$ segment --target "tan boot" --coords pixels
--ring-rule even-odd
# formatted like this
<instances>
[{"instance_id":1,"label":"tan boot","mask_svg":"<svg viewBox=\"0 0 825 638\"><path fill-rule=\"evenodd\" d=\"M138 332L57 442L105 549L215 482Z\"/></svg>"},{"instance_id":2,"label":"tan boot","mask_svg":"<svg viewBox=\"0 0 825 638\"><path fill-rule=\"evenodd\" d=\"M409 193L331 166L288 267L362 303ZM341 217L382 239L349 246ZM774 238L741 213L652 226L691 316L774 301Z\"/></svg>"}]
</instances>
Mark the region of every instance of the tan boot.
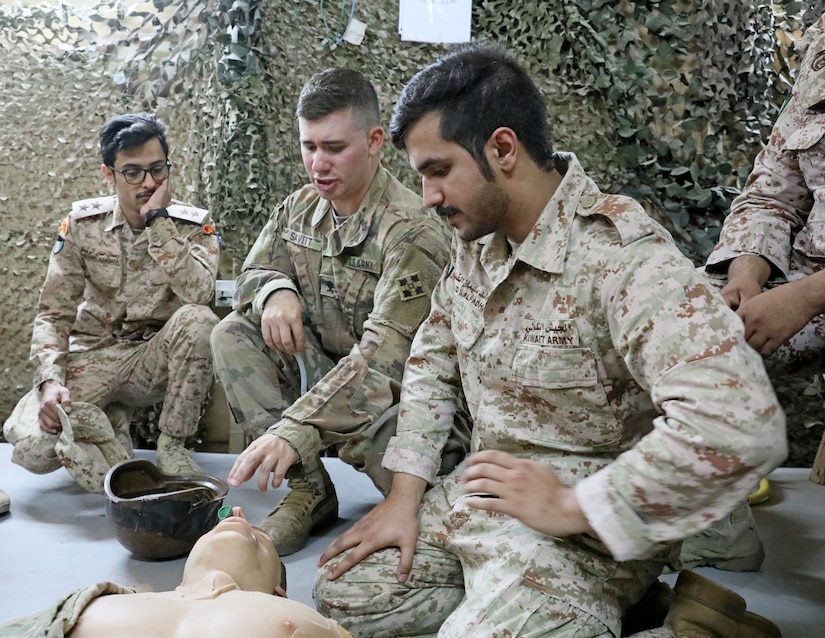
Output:
<instances>
[{"instance_id":1,"label":"tan boot","mask_svg":"<svg viewBox=\"0 0 825 638\"><path fill-rule=\"evenodd\" d=\"M269 533L273 540L279 555L284 556L298 551L306 545L310 534L313 530L333 523L338 518L338 499L333 485L320 459L320 457L310 463L290 470L291 476L288 480L289 493L282 500L276 509L263 520L260 527Z\"/></svg>"},{"instance_id":2,"label":"tan boot","mask_svg":"<svg viewBox=\"0 0 825 638\"><path fill-rule=\"evenodd\" d=\"M644 631L662 627L676 594L670 586L658 579L649 587L640 600L628 609L622 619L622 636L631 636Z\"/></svg>"},{"instance_id":3,"label":"tan boot","mask_svg":"<svg viewBox=\"0 0 825 638\"><path fill-rule=\"evenodd\" d=\"M684 571L679 574L674 590L676 595L664 623L674 631L679 638L781 638L781 633L778 627L769 620L746 611L746 602L741 596L714 582L690 571Z\"/></svg>"},{"instance_id":4,"label":"tan boot","mask_svg":"<svg viewBox=\"0 0 825 638\"><path fill-rule=\"evenodd\" d=\"M0 490L0 515L3 514L8 513L10 509L10 499L8 495L4 491Z\"/></svg>"},{"instance_id":5,"label":"tan boot","mask_svg":"<svg viewBox=\"0 0 825 638\"><path fill-rule=\"evenodd\" d=\"M184 446L184 439L172 436L164 433L160 433L157 443L157 465L161 472L172 475L204 475L205 473L196 463L191 457L191 451Z\"/></svg>"}]
</instances>

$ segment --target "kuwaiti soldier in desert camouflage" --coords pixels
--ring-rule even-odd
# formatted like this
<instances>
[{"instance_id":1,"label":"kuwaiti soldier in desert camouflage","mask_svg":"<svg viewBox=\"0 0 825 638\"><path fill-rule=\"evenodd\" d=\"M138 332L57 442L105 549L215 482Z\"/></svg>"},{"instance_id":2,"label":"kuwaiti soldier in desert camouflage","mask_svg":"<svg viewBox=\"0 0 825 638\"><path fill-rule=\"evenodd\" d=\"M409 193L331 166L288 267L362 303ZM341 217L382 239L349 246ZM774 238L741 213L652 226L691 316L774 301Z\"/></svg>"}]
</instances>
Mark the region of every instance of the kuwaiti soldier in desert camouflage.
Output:
<instances>
[{"instance_id":1,"label":"kuwaiti soldier in desert camouflage","mask_svg":"<svg viewBox=\"0 0 825 638\"><path fill-rule=\"evenodd\" d=\"M259 468L258 487L264 491L270 480L276 488L287 473L290 492L261 524L271 535L281 556L304 547L312 528L337 519L338 498L318 455L327 445L339 444L339 457L368 474L381 492L386 492L391 474L379 466L383 450L395 427L394 413L404 365L415 330L428 313L430 293L448 259L449 231L431 210L422 209L422 200L383 168L379 159L384 139L376 93L370 82L358 71L335 68L319 72L306 83L298 99L297 113L304 166L312 182L289 196L275 211L247 257L237 283L234 312L222 320L211 336L216 373L225 390L234 418L254 440L238 458L228 477L234 487L251 478ZM458 425L445 454L445 466L455 466L467 450L468 433ZM294 353L301 353L308 390L301 396L300 369Z\"/></svg>"},{"instance_id":2,"label":"kuwaiti soldier in desert camouflage","mask_svg":"<svg viewBox=\"0 0 825 638\"><path fill-rule=\"evenodd\" d=\"M452 51L417 74L402 91L391 120L392 139L422 176L423 199L455 228L450 265L433 294L431 313L416 335L404 375L397 430L386 451L384 465L395 472L390 494L324 552L313 595L319 610L360 636L548 636L619 637L624 613L656 579L680 540L725 515L745 496L756 478L778 465L786 454L784 418L757 352L746 345L741 322L657 223L628 197L601 193L572 153L553 153L542 95L512 57L489 45L471 45ZM466 403L473 423L471 457L451 474L437 478L440 454L455 413ZM725 620L746 634L744 608L741 615ZM662 626L649 635L673 635ZM690 619L669 618L670 627ZM713 613L711 604L692 608Z\"/></svg>"},{"instance_id":3,"label":"kuwaiti soldier in desert camouflage","mask_svg":"<svg viewBox=\"0 0 825 638\"><path fill-rule=\"evenodd\" d=\"M825 219L825 15L806 31L802 48L804 52L796 82L763 150L759 153L741 194L734 200L716 246L707 259L705 269L728 303L745 323L748 343L762 355L770 378L825 373ZM748 503L744 503L725 520L686 542L677 566L707 565L740 571L758 569L765 554Z\"/></svg>"},{"instance_id":4,"label":"kuwaiti soldier in desert camouflage","mask_svg":"<svg viewBox=\"0 0 825 638\"><path fill-rule=\"evenodd\" d=\"M706 263L706 272L725 277L722 296L745 322L748 343L760 353L770 374L818 373L825 370L825 330L822 319L825 308L825 19L824 15L806 33L807 48L789 99L774 125L769 141L756 158L753 169L741 194L734 200L717 244Z\"/></svg>"},{"instance_id":5,"label":"kuwaiti soldier in desert camouflage","mask_svg":"<svg viewBox=\"0 0 825 638\"><path fill-rule=\"evenodd\" d=\"M158 424L157 459L161 471L177 474L200 471L185 444L196 432L203 400L213 379L209 336L218 319L207 305L213 294L219 254L219 240L208 211L172 200L171 166L165 124L149 113L114 116L101 127L102 173L117 194L75 202L61 227L51 256L33 328L31 355L35 367L33 392L40 410L16 410L4 426L4 431L31 434L16 441L13 460L39 473L60 467L54 447L61 429L58 407L71 416L71 402L94 404L105 411L124 446L132 447L128 432L129 412L133 406L146 406L164 400ZM16 422L22 413L33 423Z\"/></svg>"}]
</instances>

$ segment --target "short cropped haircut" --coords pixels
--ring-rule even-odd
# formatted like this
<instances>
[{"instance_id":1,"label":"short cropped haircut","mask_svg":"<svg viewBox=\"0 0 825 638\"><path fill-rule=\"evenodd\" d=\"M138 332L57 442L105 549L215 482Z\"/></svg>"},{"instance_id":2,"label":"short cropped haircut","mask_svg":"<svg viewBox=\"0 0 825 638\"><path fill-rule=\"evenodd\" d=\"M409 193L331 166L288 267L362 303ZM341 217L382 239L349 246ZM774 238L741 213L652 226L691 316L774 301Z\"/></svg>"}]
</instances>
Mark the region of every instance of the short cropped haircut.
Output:
<instances>
[{"instance_id":1,"label":"short cropped haircut","mask_svg":"<svg viewBox=\"0 0 825 638\"><path fill-rule=\"evenodd\" d=\"M444 140L458 144L471 154L485 179L493 180L493 172L483 153L484 145L498 127L507 127L513 130L529 156L539 167L548 171L553 169L553 149L545 102L536 85L514 58L495 45L476 43L454 49L418 72L404 88L394 109L390 124L392 143L401 150L405 150L405 138L410 128L423 117L431 113L440 114L440 134Z\"/></svg>"},{"instance_id":2,"label":"short cropped haircut","mask_svg":"<svg viewBox=\"0 0 825 638\"><path fill-rule=\"evenodd\" d=\"M113 166L118 152L127 149L140 146L154 138L158 139L167 158L169 153L166 135L166 125L153 114L143 113L125 114L113 117L106 122L101 129L99 137L103 164L107 166Z\"/></svg>"},{"instance_id":3,"label":"short cropped haircut","mask_svg":"<svg viewBox=\"0 0 825 638\"><path fill-rule=\"evenodd\" d=\"M301 90L295 115L308 121L318 120L342 109L351 108L359 123L365 130L380 125L380 113L378 99L373 85L362 73L350 69L336 67L323 70L312 76Z\"/></svg>"}]
</instances>

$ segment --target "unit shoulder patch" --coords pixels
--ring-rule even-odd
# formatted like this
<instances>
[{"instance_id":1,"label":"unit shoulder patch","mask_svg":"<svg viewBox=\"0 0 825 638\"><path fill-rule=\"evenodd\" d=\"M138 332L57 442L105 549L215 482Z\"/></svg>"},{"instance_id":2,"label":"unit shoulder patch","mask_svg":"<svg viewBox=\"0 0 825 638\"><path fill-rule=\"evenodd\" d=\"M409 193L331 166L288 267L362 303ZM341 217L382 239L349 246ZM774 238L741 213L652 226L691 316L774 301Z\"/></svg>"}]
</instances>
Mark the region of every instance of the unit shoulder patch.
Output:
<instances>
[{"instance_id":1,"label":"unit shoulder patch","mask_svg":"<svg viewBox=\"0 0 825 638\"><path fill-rule=\"evenodd\" d=\"M399 295L403 301L407 301L421 297L429 294L424 285L418 272L412 272L396 279Z\"/></svg>"}]
</instances>

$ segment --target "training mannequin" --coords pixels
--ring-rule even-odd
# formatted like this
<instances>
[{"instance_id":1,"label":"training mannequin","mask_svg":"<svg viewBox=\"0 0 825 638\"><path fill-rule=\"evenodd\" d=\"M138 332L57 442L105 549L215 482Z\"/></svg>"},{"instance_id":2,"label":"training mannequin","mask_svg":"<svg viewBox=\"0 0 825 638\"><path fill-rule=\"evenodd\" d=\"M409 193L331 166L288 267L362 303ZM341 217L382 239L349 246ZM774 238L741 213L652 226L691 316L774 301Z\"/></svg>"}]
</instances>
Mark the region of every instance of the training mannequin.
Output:
<instances>
[{"instance_id":1,"label":"training mannequin","mask_svg":"<svg viewBox=\"0 0 825 638\"><path fill-rule=\"evenodd\" d=\"M63 636L74 638L145 637L206 638L238 635L247 638L290 638L300 636L319 638L352 638L350 634L306 605L285 598L286 593L281 586L282 565L269 535L262 530L249 524L240 508L235 507L230 516L200 538L187 557L181 582L173 591L140 592L106 583L73 595L54 608L56 614L49 616L47 611L0 626L0 637L25 637L38 635Z\"/></svg>"}]
</instances>

